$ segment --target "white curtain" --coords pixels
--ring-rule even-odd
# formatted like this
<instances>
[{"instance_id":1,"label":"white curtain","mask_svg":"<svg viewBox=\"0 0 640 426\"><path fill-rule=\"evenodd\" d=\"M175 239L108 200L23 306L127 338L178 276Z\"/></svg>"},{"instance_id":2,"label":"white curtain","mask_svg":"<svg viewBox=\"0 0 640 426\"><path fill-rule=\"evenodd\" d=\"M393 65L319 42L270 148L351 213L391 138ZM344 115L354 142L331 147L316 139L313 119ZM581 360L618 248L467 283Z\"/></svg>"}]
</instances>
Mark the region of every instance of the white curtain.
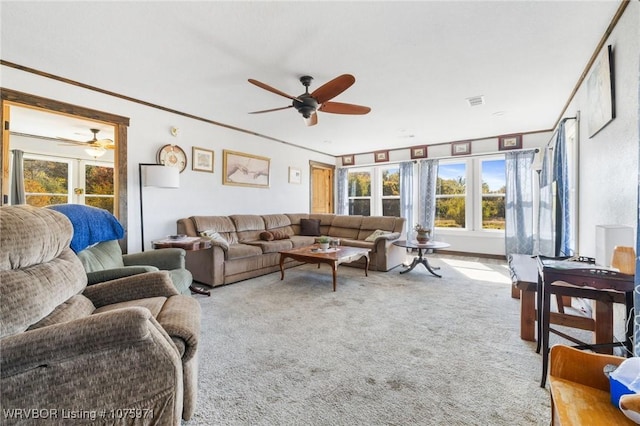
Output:
<instances>
[{"instance_id":1,"label":"white curtain","mask_svg":"<svg viewBox=\"0 0 640 426\"><path fill-rule=\"evenodd\" d=\"M414 217L413 219L414 198L413 189L414 161L400 162L400 213L401 217L405 218L405 232L408 237L413 226Z\"/></svg>"},{"instance_id":2,"label":"white curtain","mask_svg":"<svg viewBox=\"0 0 640 426\"><path fill-rule=\"evenodd\" d=\"M533 187L532 166L535 155L535 150L516 151L505 154L506 185L505 204L505 217L506 221L505 236L505 246L506 254L532 254L534 249L533 230Z\"/></svg>"},{"instance_id":3,"label":"white curtain","mask_svg":"<svg viewBox=\"0 0 640 426\"><path fill-rule=\"evenodd\" d=\"M438 159L420 160L420 172L419 192L420 190L418 213L418 222L425 227L432 230L431 236L434 237L435 223L436 190L438 171ZM415 223L411 223L409 229L412 229ZM409 234L406 238L410 239Z\"/></svg>"},{"instance_id":4,"label":"white curtain","mask_svg":"<svg viewBox=\"0 0 640 426\"><path fill-rule=\"evenodd\" d=\"M553 181L551 169L552 158L552 148L546 147L544 148L542 165L539 176L539 201L538 210L537 237L534 243L534 254L537 254L551 257L555 256L554 218L553 203Z\"/></svg>"},{"instance_id":5,"label":"white curtain","mask_svg":"<svg viewBox=\"0 0 640 426\"><path fill-rule=\"evenodd\" d=\"M337 168L337 193L336 214L344 215L348 215L348 168Z\"/></svg>"}]
</instances>

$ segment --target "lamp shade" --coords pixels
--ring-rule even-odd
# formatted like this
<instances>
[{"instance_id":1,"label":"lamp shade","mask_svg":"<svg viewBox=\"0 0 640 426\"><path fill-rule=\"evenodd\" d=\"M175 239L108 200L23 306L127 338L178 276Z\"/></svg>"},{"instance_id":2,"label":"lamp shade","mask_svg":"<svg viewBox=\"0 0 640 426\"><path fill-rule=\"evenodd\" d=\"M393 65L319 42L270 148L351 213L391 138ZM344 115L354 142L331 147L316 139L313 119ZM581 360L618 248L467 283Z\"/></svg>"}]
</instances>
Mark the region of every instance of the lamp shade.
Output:
<instances>
[{"instance_id":1,"label":"lamp shade","mask_svg":"<svg viewBox=\"0 0 640 426\"><path fill-rule=\"evenodd\" d=\"M144 186L149 187L176 188L179 188L179 168L161 165L149 165L145 167L145 179Z\"/></svg>"}]
</instances>

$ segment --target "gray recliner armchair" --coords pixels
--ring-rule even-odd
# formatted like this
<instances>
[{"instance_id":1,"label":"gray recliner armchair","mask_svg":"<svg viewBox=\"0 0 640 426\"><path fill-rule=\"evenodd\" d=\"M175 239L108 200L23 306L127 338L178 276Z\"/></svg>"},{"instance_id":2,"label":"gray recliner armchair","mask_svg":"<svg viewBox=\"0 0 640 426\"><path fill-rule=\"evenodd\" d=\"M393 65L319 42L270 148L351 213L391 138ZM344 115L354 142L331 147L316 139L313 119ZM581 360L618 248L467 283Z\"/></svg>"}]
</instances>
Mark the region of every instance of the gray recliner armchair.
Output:
<instances>
[{"instance_id":1,"label":"gray recliner armchair","mask_svg":"<svg viewBox=\"0 0 640 426\"><path fill-rule=\"evenodd\" d=\"M173 283L181 294L190 294L190 289L193 279L191 272L185 267L185 251L180 248L169 248L132 254L124 254L118 242L124 235L124 229L115 216L106 210L90 206L78 204L61 204L48 206L48 208L63 213L71 221L74 231L70 246L73 251L77 253L86 271L89 285L146 272L165 270L169 271Z\"/></svg>"},{"instance_id":2,"label":"gray recliner armchair","mask_svg":"<svg viewBox=\"0 0 640 426\"><path fill-rule=\"evenodd\" d=\"M187 421L194 412L197 394L198 340L200 332L200 306L195 298L179 294L166 271L144 273L87 286L87 276L79 259L69 246L74 229L65 215L50 209L21 205L0 207L0 349L0 405L5 413L22 413L26 410L41 413L40 409L58 414L38 420L38 424L61 424L63 412L95 416L97 424L134 424L179 425L181 417ZM4 417L2 424L18 424L26 420ZM123 415L128 417L101 417L101 413Z\"/></svg>"},{"instance_id":3,"label":"gray recliner armchair","mask_svg":"<svg viewBox=\"0 0 640 426\"><path fill-rule=\"evenodd\" d=\"M178 248L168 248L131 254L123 254L120 246L117 240L108 240L87 248L77 253L87 274L89 285L146 272L162 270L169 271L172 282L181 294L191 294L189 289L193 280L191 272L185 268L185 250Z\"/></svg>"}]
</instances>

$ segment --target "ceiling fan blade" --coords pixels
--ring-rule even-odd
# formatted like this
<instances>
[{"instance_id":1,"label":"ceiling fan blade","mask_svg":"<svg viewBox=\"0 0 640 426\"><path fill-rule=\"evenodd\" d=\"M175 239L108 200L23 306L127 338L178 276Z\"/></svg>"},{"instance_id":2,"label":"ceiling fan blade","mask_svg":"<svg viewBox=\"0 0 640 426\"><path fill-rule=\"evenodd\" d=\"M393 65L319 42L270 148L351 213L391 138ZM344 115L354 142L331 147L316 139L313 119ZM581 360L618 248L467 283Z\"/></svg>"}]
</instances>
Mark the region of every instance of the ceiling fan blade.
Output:
<instances>
[{"instance_id":1,"label":"ceiling fan blade","mask_svg":"<svg viewBox=\"0 0 640 426\"><path fill-rule=\"evenodd\" d=\"M343 74L326 83L315 90L310 94L321 104L326 102L343 92L355 83L355 76L348 74Z\"/></svg>"},{"instance_id":2,"label":"ceiling fan blade","mask_svg":"<svg viewBox=\"0 0 640 426\"><path fill-rule=\"evenodd\" d=\"M299 100L298 98L287 94L266 84L256 80L252 79L248 79L249 82L259 87L271 92L290 99L295 100Z\"/></svg>"},{"instance_id":3,"label":"ceiling fan blade","mask_svg":"<svg viewBox=\"0 0 640 426\"><path fill-rule=\"evenodd\" d=\"M271 109L258 111L250 112L248 113L251 114L257 114L270 112L287 109L293 107L293 105L289 105L289 106Z\"/></svg>"},{"instance_id":4,"label":"ceiling fan blade","mask_svg":"<svg viewBox=\"0 0 640 426\"><path fill-rule=\"evenodd\" d=\"M318 120L317 113L314 112L309 118L304 119L307 126L313 126L317 124Z\"/></svg>"},{"instance_id":5,"label":"ceiling fan blade","mask_svg":"<svg viewBox=\"0 0 640 426\"><path fill-rule=\"evenodd\" d=\"M364 106L352 104L343 103L335 102L324 102L319 109L320 111L329 113L342 114L361 115L366 114L370 112L371 108Z\"/></svg>"}]
</instances>

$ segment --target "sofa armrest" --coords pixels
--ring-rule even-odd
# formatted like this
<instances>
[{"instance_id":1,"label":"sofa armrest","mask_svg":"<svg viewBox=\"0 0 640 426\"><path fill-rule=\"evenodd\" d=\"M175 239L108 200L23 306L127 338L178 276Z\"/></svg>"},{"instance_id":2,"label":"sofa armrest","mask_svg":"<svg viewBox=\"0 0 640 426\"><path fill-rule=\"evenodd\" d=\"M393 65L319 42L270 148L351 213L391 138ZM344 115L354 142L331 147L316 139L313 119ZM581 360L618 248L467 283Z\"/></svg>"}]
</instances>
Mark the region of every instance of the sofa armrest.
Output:
<instances>
[{"instance_id":1,"label":"sofa armrest","mask_svg":"<svg viewBox=\"0 0 640 426\"><path fill-rule=\"evenodd\" d=\"M550 355L550 376L557 377L566 380L609 392L610 388L609 380L604 374L603 369L606 364L620 365L625 358L616 356L589 352L581 350L564 345L555 345L551 348Z\"/></svg>"},{"instance_id":2,"label":"sofa armrest","mask_svg":"<svg viewBox=\"0 0 640 426\"><path fill-rule=\"evenodd\" d=\"M96 271L87 273L88 285L92 285L103 282L147 272L159 271L155 266L147 266L141 265L139 266L130 266Z\"/></svg>"},{"instance_id":3,"label":"sofa armrest","mask_svg":"<svg viewBox=\"0 0 640 426\"><path fill-rule=\"evenodd\" d=\"M122 258L125 266L141 265L150 265L162 270L185 269L185 250L180 248L164 248L151 251L123 255Z\"/></svg>"},{"instance_id":4,"label":"sofa armrest","mask_svg":"<svg viewBox=\"0 0 640 426\"><path fill-rule=\"evenodd\" d=\"M148 339L150 327L160 327L151 323L151 313L148 309L139 307L131 307L97 314L71 321L40 328L10 336L2 339L2 356L0 360L0 371L3 378L50 364L105 351L115 350L120 347L130 346L141 340Z\"/></svg>"},{"instance_id":5,"label":"sofa armrest","mask_svg":"<svg viewBox=\"0 0 640 426\"><path fill-rule=\"evenodd\" d=\"M183 405L183 380L181 359L172 341L146 308L134 307L110 311L6 337L1 340L2 352L0 363L3 410L42 409L58 415L58 421L52 418L42 423L70 423L62 420L62 410L71 411L81 409L85 412L108 413L113 410L140 413L140 424L179 424ZM96 417L97 423L113 423L105 418Z\"/></svg>"},{"instance_id":6,"label":"sofa armrest","mask_svg":"<svg viewBox=\"0 0 640 426\"><path fill-rule=\"evenodd\" d=\"M85 288L83 295L90 299L96 307L133 300L154 297L168 297L179 294L172 282L168 271L159 271L155 272L150 272L122 278L93 285Z\"/></svg>"}]
</instances>

